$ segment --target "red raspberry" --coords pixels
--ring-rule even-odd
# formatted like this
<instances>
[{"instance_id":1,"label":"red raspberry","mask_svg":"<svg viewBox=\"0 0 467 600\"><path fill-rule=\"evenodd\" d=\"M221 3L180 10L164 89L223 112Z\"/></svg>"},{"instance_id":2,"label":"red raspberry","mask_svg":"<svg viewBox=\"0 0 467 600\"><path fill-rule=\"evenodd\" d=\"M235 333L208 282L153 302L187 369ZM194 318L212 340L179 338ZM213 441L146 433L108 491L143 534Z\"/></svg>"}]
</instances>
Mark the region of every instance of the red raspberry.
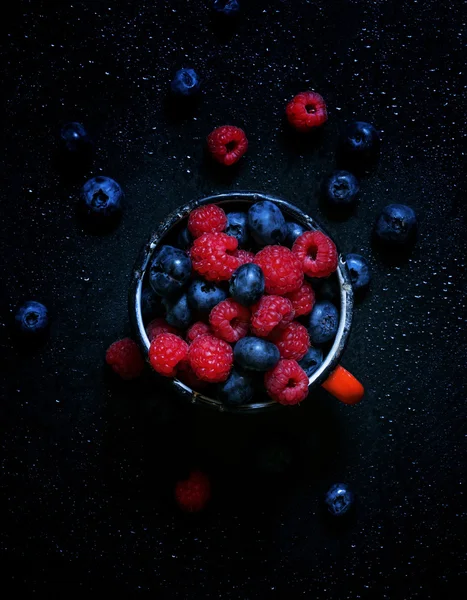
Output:
<instances>
[{"instance_id":1,"label":"red raspberry","mask_svg":"<svg viewBox=\"0 0 467 600\"><path fill-rule=\"evenodd\" d=\"M294 321L284 328L273 331L269 338L278 347L281 358L294 360L298 361L302 359L305 355L310 346L309 335L307 329L299 323Z\"/></svg>"},{"instance_id":2,"label":"red raspberry","mask_svg":"<svg viewBox=\"0 0 467 600\"><path fill-rule=\"evenodd\" d=\"M188 221L188 230L194 238L198 238L204 233L212 233L224 231L227 223L227 218L223 209L216 205L210 204L195 209L190 213Z\"/></svg>"},{"instance_id":3,"label":"red raspberry","mask_svg":"<svg viewBox=\"0 0 467 600\"><path fill-rule=\"evenodd\" d=\"M201 335L212 333L211 332L210 326L203 322L199 321L193 324L188 330L186 334L186 338L189 344L192 342Z\"/></svg>"},{"instance_id":4,"label":"red raspberry","mask_svg":"<svg viewBox=\"0 0 467 600\"><path fill-rule=\"evenodd\" d=\"M314 231L307 231L297 238L292 249L293 253L298 257L302 264L304 273L308 276L318 278L327 277L337 269L338 257L336 246L332 240L319 230Z\"/></svg>"},{"instance_id":5,"label":"red raspberry","mask_svg":"<svg viewBox=\"0 0 467 600\"><path fill-rule=\"evenodd\" d=\"M241 265L251 263L253 263L255 258L255 254L252 252L245 250L241 249L237 249L232 255L236 257L241 261Z\"/></svg>"},{"instance_id":6,"label":"red raspberry","mask_svg":"<svg viewBox=\"0 0 467 600\"><path fill-rule=\"evenodd\" d=\"M190 363L188 361L184 361L178 364L178 368L177 377L186 385L193 390L200 391L207 387L207 382L199 380L195 374L191 367Z\"/></svg>"},{"instance_id":7,"label":"red raspberry","mask_svg":"<svg viewBox=\"0 0 467 600\"><path fill-rule=\"evenodd\" d=\"M211 132L207 139L208 147L209 151L214 159L218 162L224 165L229 166L234 164L244 155L248 148L248 140L245 133L242 129L232 126L221 126Z\"/></svg>"},{"instance_id":8,"label":"red raspberry","mask_svg":"<svg viewBox=\"0 0 467 600\"><path fill-rule=\"evenodd\" d=\"M293 292L286 294L285 297L289 299L292 303L295 313L296 318L310 313L314 305L315 301L315 296L314 291L311 286L308 282L304 282L302 286L297 290Z\"/></svg>"},{"instance_id":9,"label":"red raspberry","mask_svg":"<svg viewBox=\"0 0 467 600\"><path fill-rule=\"evenodd\" d=\"M266 337L272 332L275 327L281 328L286 326L294 319L294 313L292 303L288 299L278 296L263 296L257 304L252 307L251 331L257 336L262 337Z\"/></svg>"},{"instance_id":10,"label":"red raspberry","mask_svg":"<svg viewBox=\"0 0 467 600\"><path fill-rule=\"evenodd\" d=\"M240 259L233 256L233 252L237 249L238 243L237 238L221 233L206 233L194 241L190 253L193 269L209 281L219 281L228 280L236 269L240 266Z\"/></svg>"},{"instance_id":11,"label":"red raspberry","mask_svg":"<svg viewBox=\"0 0 467 600\"><path fill-rule=\"evenodd\" d=\"M321 95L315 92L307 91L298 94L290 101L286 108L286 113L289 123L297 130L301 132L307 132L314 128L324 124L327 120L327 111L325 102Z\"/></svg>"},{"instance_id":12,"label":"red raspberry","mask_svg":"<svg viewBox=\"0 0 467 600\"><path fill-rule=\"evenodd\" d=\"M267 392L272 399L284 405L293 405L299 403L307 397L309 380L306 374L295 360L281 359L273 369L265 374L264 381Z\"/></svg>"},{"instance_id":13,"label":"red raspberry","mask_svg":"<svg viewBox=\"0 0 467 600\"><path fill-rule=\"evenodd\" d=\"M175 488L175 499L180 509L186 512L198 512L202 510L211 497L211 487L209 479L205 474L199 471L192 471L188 479L182 481L178 481Z\"/></svg>"},{"instance_id":14,"label":"red raspberry","mask_svg":"<svg viewBox=\"0 0 467 600\"><path fill-rule=\"evenodd\" d=\"M160 374L168 377L172 377L176 376L179 363L186 360L188 351L188 344L179 337L171 333L160 333L151 343L149 351L149 361L154 370Z\"/></svg>"},{"instance_id":15,"label":"red raspberry","mask_svg":"<svg viewBox=\"0 0 467 600\"><path fill-rule=\"evenodd\" d=\"M162 318L154 318L146 327L146 332L150 342L161 333L172 333L179 336L179 331L174 327L170 325Z\"/></svg>"},{"instance_id":16,"label":"red raspberry","mask_svg":"<svg viewBox=\"0 0 467 600\"><path fill-rule=\"evenodd\" d=\"M246 336L249 330L250 318L250 310L232 299L227 299L222 301L212 309L210 314L209 319L214 335L228 342L233 343Z\"/></svg>"},{"instance_id":17,"label":"red raspberry","mask_svg":"<svg viewBox=\"0 0 467 600\"><path fill-rule=\"evenodd\" d=\"M268 294L281 295L294 291L300 288L303 282L304 276L300 260L293 254L291 250L283 246L267 246L256 254L254 262L262 269L265 279L265 290Z\"/></svg>"},{"instance_id":18,"label":"red raspberry","mask_svg":"<svg viewBox=\"0 0 467 600\"><path fill-rule=\"evenodd\" d=\"M196 376L201 380L213 383L225 381L229 376L233 361L233 352L231 346L224 341L208 334L196 338L189 347L188 356L191 366Z\"/></svg>"},{"instance_id":19,"label":"red raspberry","mask_svg":"<svg viewBox=\"0 0 467 600\"><path fill-rule=\"evenodd\" d=\"M111 344L106 352L106 362L112 369L116 373L124 380L130 380L136 378L141 375L145 364L138 346L131 338L125 338Z\"/></svg>"}]
</instances>

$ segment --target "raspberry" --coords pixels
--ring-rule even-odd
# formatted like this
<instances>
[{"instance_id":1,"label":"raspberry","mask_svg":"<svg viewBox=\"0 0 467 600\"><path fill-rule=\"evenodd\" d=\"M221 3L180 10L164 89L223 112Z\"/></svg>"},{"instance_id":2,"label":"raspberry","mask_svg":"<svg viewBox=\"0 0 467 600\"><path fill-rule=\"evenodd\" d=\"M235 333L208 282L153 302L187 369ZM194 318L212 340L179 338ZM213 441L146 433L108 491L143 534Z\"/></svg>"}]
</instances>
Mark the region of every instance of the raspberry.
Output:
<instances>
[{"instance_id":1,"label":"raspberry","mask_svg":"<svg viewBox=\"0 0 467 600\"><path fill-rule=\"evenodd\" d=\"M248 148L248 141L244 131L242 129L232 126L222 126L212 131L207 140L209 152L216 161L224 165L229 166L234 164L244 155Z\"/></svg>"},{"instance_id":2,"label":"raspberry","mask_svg":"<svg viewBox=\"0 0 467 600\"><path fill-rule=\"evenodd\" d=\"M300 288L303 282L303 272L300 260L293 254L291 250L283 246L267 246L256 254L254 262L262 269L265 279L265 290L268 294L281 295L294 291Z\"/></svg>"},{"instance_id":3,"label":"raspberry","mask_svg":"<svg viewBox=\"0 0 467 600\"><path fill-rule=\"evenodd\" d=\"M306 327L297 322L294 321L284 328L273 331L269 338L278 347L281 358L294 360L298 361L302 359L305 355L310 346L309 336Z\"/></svg>"},{"instance_id":4,"label":"raspberry","mask_svg":"<svg viewBox=\"0 0 467 600\"><path fill-rule=\"evenodd\" d=\"M224 381L228 378L233 362L233 352L231 347L226 342L211 335L207 334L195 339L189 347L188 356L190 364L196 376L203 381L214 383Z\"/></svg>"},{"instance_id":5,"label":"raspberry","mask_svg":"<svg viewBox=\"0 0 467 600\"><path fill-rule=\"evenodd\" d=\"M192 342L201 335L212 333L211 332L210 326L203 322L199 321L193 324L188 330L186 334L186 338L189 344Z\"/></svg>"},{"instance_id":6,"label":"raspberry","mask_svg":"<svg viewBox=\"0 0 467 600\"><path fill-rule=\"evenodd\" d=\"M237 257L241 262L240 263L241 265L245 264L252 263L254 262L255 254L252 252L245 250L241 249L237 249L234 253L233 251L233 256Z\"/></svg>"},{"instance_id":7,"label":"raspberry","mask_svg":"<svg viewBox=\"0 0 467 600\"><path fill-rule=\"evenodd\" d=\"M298 403L305 399L308 394L308 387L309 381L307 375L295 360L281 359L273 369L265 374L264 381L267 392L272 399L284 405L293 405Z\"/></svg>"},{"instance_id":8,"label":"raspberry","mask_svg":"<svg viewBox=\"0 0 467 600\"><path fill-rule=\"evenodd\" d=\"M302 263L304 273L308 276L318 278L327 277L337 269L338 257L336 246L333 241L322 232L318 231L307 231L297 238L293 246L292 251Z\"/></svg>"},{"instance_id":9,"label":"raspberry","mask_svg":"<svg viewBox=\"0 0 467 600\"><path fill-rule=\"evenodd\" d=\"M289 123L297 130L301 132L307 132L314 128L324 124L327 120L327 111L325 102L321 95L315 92L307 91L298 94L290 101L286 108L286 113Z\"/></svg>"},{"instance_id":10,"label":"raspberry","mask_svg":"<svg viewBox=\"0 0 467 600\"><path fill-rule=\"evenodd\" d=\"M188 349L188 344L179 337L171 333L160 333L151 343L149 351L149 361L154 370L160 374L168 377L172 377L176 376L179 363L186 360Z\"/></svg>"},{"instance_id":11,"label":"raspberry","mask_svg":"<svg viewBox=\"0 0 467 600\"><path fill-rule=\"evenodd\" d=\"M209 204L195 209L190 213L188 221L188 230L194 238L198 238L204 233L223 232L227 224L227 218L225 212L219 207L213 204Z\"/></svg>"},{"instance_id":12,"label":"raspberry","mask_svg":"<svg viewBox=\"0 0 467 600\"><path fill-rule=\"evenodd\" d=\"M142 357L138 346L131 338L125 338L111 344L106 352L106 362L112 369L116 373L124 380L130 380L140 376L144 368L144 361Z\"/></svg>"},{"instance_id":13,"label":"raspberry","mask_svg":"<svg viewBox=\"0 0 467 600\"><path fill-rule=\"evenodd\" d=\"M210 314L209 319L211 326L214 335L230 343L236 342L247 335L249 328L250 316L250 310L232 299L226 299L213 308Z\"/></svg>"},{"instance_id":14,"label":"raspberry","mask_svg":"<svg viewBox=\"0 0 467 600\"><path fill-rule=\"evenodd\" d=\"M287 294L284 296L291 301L295 312L295 318L305 315L310 313L315 303L315 297L314 290L308 282L304 282L302 286L296 291Z\"/></svg>"},{"instance_id":15,"label":"raspberry","mask_svg":"<svg viewBox=\"0 0 467 600\"><path fill-rule=\"evenodd\" d=\"M195 240L190 252L193 269L209 281L219 281L228 280L236 269L240 266L240 259L231 254L237 249L238 243L237 239L222 233L206 233Z\"/></svg>"},{"instance_id":16,"label":"raspberry","mask_svg":"<svg viewBox=\"0 0 467 600\"><path fill-rule=\"evenodd\" d=\"M207 387L207 382L199 380L195 374L188 361L184 361L179 363L177 375L178 379L186 385L193 390L200 391Z\"/></svg>"},{"instance_id":17,"label":"raspberry","mask_svg":"<svg viewBox=\"0 0 467 600\"><path fill-rule=\"evenodd\" d=\"M294 319L294 312L292 304L288 299L278 296L270 296L263 296L257 304L252 307L251 331L257 336L262 337L266 337L272 332L275 327L285 327Z\"/></svg>"},{"instance_id":18,"label":"raspberry","mask_svg":"<svg viewBox=\"0 0 467 600\"><path fill-rule=\"evenodd\" d=\"M178 481L175 488L175 499L179 507L186 512L198 512L202 510L211 497L211 487L209 479L205 474L199 471L192 471L188 479L182 481Z\"/></svg>"},{"instance_id":19,"label":"raspberry","mask_svg":"<svg viewBox=\"0 0 467 600\"><path fill-rule=\"evenodd\" d=\"M179 336L179 331L174 327L170 325L162 318L154 318L146 327L146 333L148 337L150 342L157 337L160 333L172 333Z\"/></svg>"}]
</instances>

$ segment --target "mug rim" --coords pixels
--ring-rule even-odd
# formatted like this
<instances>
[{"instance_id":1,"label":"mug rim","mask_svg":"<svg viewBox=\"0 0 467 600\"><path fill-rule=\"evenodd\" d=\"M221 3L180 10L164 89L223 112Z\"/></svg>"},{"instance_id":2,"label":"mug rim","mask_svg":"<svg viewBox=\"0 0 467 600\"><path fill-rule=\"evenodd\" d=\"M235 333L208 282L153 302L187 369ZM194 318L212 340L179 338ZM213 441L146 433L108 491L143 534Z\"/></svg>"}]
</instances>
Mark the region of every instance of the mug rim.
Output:
<instances>
[{"instance_id":1,"label":"mug rim","mask_svg":"<svg viewBox=\"0 0 467 600\"><path fill-rule=\"evenodd\" d=\"M284 213L309 230L319 230L328 235L322 226L296 206L277 196L253 191L236 191L210 195L187 203L179 207L165 218L143 246L138 256L133 269L129 289L129 315L131 328L138 344L147 362L150 343L145 330L141 310L142 283L155 250L169 231L187 217L193 209L206 204L219 204L235 202L243 202L247 204L267 200L279 206ZM338 329L333 344L319 368L309 378L309 391L324 381L338 364L348 342L353 313L353 291L349 272L344 258L338 248L338 264L337 273L340 295L340 315ZM255 413L283 406L273 400L238 406L227 406L220 401L193 390L177 379L172 379L168 381L175 388L177 392L194 404L204 405L221 411L235 413Z\"/></svg>"}]
</instances>

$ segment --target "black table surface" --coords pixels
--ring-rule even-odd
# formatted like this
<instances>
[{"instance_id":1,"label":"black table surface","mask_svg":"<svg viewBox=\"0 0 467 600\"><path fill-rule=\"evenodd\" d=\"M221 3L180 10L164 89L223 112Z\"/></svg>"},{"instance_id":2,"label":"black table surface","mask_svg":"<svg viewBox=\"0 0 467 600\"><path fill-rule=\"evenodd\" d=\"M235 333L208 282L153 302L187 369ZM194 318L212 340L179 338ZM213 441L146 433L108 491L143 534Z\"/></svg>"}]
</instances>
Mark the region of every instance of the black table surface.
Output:
<instances>
[{"instance_id":1,"label":"black table surface","mask_svg":"<svg viewBox=\"0 0 467 600\"><path fill-rule=\"evenodd\" d=\"M465 523L465 258L467 237L462 133L465 119L461 4L439 1L244 1L239 22L230 32L221 29L210 13L208 0L109 2L14 2L2 16L6 26L2 44L4 145L0 247L2 291L1 493L0 546L2 581L30 591L75 589L159 593L158 597L257 598L286 596L294 598L433 598L452 589L466 572L462 528ZM342 363L365 384L364 402L347 408L319 389L300 406L264 415L236 417L193 408L180 401L149 372L138 382L120 384L103 368L106 347L128 333L127 292L132 266L142 243L165 215L182 203L211 193L238 189L257 190L282 196L319 219L345 251L367 255L374 275L369 295L356 307L351 338ZM359 209L346 221L331 220L320 209L319 188L322 178L333 169L339 127L349 119L369 120L382 131L383 146L378 168L363 179ZM115 177L125 190L127 203L121 226L108 236L89 235L74 216L81 183L96 173ZM372 225L381 207L392 202L408 203L419 217L419 239L410 257L395 265L383 261L370 244ZM95 159L89 172L64 177L54 162L57 130L70 119L85 123L96 143ZM329 120L317 141L296 138L284 122L284 105L297 91L319 89L329 106ZM52 324L48 343L33 353L12 338L9 324L17 303L33 297L49 306ZM229 172L214 168L205 158L204 139L214 127L227 123L245 128L251 145L245 158ZM204 469L213 480L213 499L207 511L189 519L173 504L173 484L195 466ZM173 71L182 66L194 66L204 78L202 100L192 110L175 110L167 94ZM335 481L349 482L357 496L356 513L343 524L326 518L320 503L325 489ZM256 455L273 440L292 449L292 465L284 475L266 476L258 470Z\"/></svg>"}]
</instances>

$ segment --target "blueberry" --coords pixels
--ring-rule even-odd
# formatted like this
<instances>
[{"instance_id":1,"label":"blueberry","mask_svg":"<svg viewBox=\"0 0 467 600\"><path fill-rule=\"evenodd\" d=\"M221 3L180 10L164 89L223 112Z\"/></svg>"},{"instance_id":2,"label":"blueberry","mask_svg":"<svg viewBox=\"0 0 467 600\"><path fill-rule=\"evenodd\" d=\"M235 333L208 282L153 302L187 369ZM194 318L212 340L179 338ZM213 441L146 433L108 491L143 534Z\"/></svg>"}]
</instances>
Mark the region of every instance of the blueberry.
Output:
<instances>
[{"instance_id":1,"label":"blueberry","mask_svg":"<svg viewBox=\"0 0 467 600\"><path fill-rule=\"evenodd\" d=\"M384 244L399 246L403 246L412 242L415 237L417 226L416 214L411 207L401 204L390 204L383 209L376 222L374 232L377 239Z\"/></svg>"},{"instance_id":2,"label":"blueberry","mask_svg":"<svg viewBox=\"0 0 467 600\"><path fill-rule=\"evenodd\" d=\"M347 207L355 203L360 187L357 178L350 172L342 170L338 170L331 174L325 181L323 187L324 196L329 204L335 207Z\"/></svg>"},{"instance_id":3,"label":"blueberry","mask_svg":"<svg viewBox=\"0 0 467 600\"><path fill-rule=\"evenodd\" d=\"M177 239L177 243L179 247L185 250L191 246L193 242L193 239L187 227L183 228L178 235Z\"/></svg>"},{"instance_id":4,"label":"blueberry","mask_svg":"<svg viewBox=\"0 0 467 600\"><path fill-rule=\"evenodd\" d=\"M310 340L312 344L322 344L328 342L334 338L337 332L339 322L339 318L337 308L330 301L320 301L315 304L309 318L309 328Z\"/></svg>"},{"instance_id":5,"label":"blueberry","mask_svg":"<svg viewBox=\"0 0 467 600\"><path fill-rule=\"evenodd\" d=\"M284 243L287 247L291 248L297 238L305 232L305 230L302 226L297 223L293 222L286 222L286 233Z\"/></svg>"},{"instance_id":6,"label":"blueberry","mask_svg":"<svg viewBox=\"0 0 467 600\"><path fill-rule=\"evenodd\" d=\"M320 367L323 361L323 354L321 349L313 347L310 347L305 355L298 363L308 376L309 378Z\"/></svg>"},{"instance_id":7,"label":"blueberry","mask_svg":"<svg viewBox=\"0 0 467 600\"><path fill-rule=\"evenodd\" d=\"M154 292L158 295L164 297L173 297L179 295L187 283L191 275L191 262L186 253L181 250L164 244L156 255L151 265L149 274L150 284Z\"/></svg>"},{"instance_id":8,"label":"blueberry","mask_svg":"<svg viewBox=\"0 0 467 600\"><path fill-rule=\"evenodd\" d=\"M353 289L357 291L365 289L370 284L370 271L368 261L362 256L358 254L347 254L345 258L350 275Z\"/></svg>"},{"instance_id":9,"label":"blueberry","mask_svg":"<svg viewBox=\"0 0 467 600\"><path fill-rule=\"evenodd\" d=\"M91 148L91 141L87 131L81 123L75 122L70 122L63 126L60 132L60 138L61 146L66 152L74 155L89 152Z\"/></svg>"},{"instance_id":10,"label":"blueberry","mask_svg":"<svg viewBox=\"0 0 467 600\"><path fill-rule=\"evenodd\" d=\"M238 406L249 403L253 399L254 393L254 387L252 377L242 371L234 369L227 380L223 383L218 385L217 390L217 396L224 404L232 406Z\"/></svg>"},{"instance_id":11,"label":"blueberry","mask_svg":"<svg viewBox=\"0 0 467 600\"><path fill-rule=\"evenodd\" d=\"M159 297L155 295L151 288L147 287L143 289L141 296L141 310L143 321L149 321L160 313L161 306Z\"/></svg>"},{"instance_id":12,"label":"blueberry","mask_svg":"<svg viewBox=\"0 0 467 600\"><path fill-rule=\"evenodd\" d=\"M342 483L332 485L328 491L326 492L324 500L328 511L334 516L342 516L349 512L349 511L354 505L354 495L347 484Z\"/></svg>"},{"instance_id":13,"label":"blueberry","mask_svg":"<svg viewBox=\"0 0 467 600\"><path fill-rule=\"evenodd\" d=\"M255 461L257 466L260 471L268 475L282 475L286 473L291 466L293 459L293 453L292 449L288 443L279 441L271 442L263 446L258 450Z\"/></svg>"},{"instance_id":14,"label":"blueberry","mask_svg":"<svg viewBox=\"0 0 467 600\"><path fill-rule=\"evenodd\" d=\"M175 300L171 300L166 298L163 298L162 302L166 310L166 320L169 325L181 329L185 329L192 323L192 313L188 301L187 294L183 294Z\"/></svg>"},{"instance_id":15,"label":"blueberry","mask_svg":"<svg viewBox=\"0 0 467 600\"><path fill-rule=\"evenodd\" d=\"M193 96L199 93L201 86L199 77L195 70L190 68L182 68L177 71L171 83L171 89L174 95L185 98Z\"/></svg>"},{"instance_id":16,"label":"blueberry","mask_svg":"<svg viewBox=\"0 0 467 600\"><path fill-rule=\"evenodd\" d=\"M245 306L250 306L258 301L264 293L265 283L264 275L261 268L257 265L252 263L248 263L239 267L233 274L230 280L229 289L230 294L234 300Z\"/></svg>"},{"instance_id":17,"label":"blueberry","mask_svg":"<svg viewBox=\"0 0 467 600\"><path fill-rule=\"evenodd\" d=\"M48 326L48 312L46 307L41 303L34 301L26 301L17 311L15 317L15 323L18 331L24 334L37 336L44 333Z\"/></svg>"},{"instance_id":18,"label":"blueberry","mask_svg":"<svg viewBox=\"0 0 467 600\"><path fill-rule=\"evenodd\" d=\"M81 199L86 213L90 216L100 218L106 218L114 216L122 211L123 192L119 184L111 178L103 176L97 176L87 181L83 186L81 190Z\"/></svg>"},{"instance_id":19,"label":"blueberry","mask_svg":"<svg viewBox=\"0 0 467 600\"><path fill-rule=\"evenodd\" d=\"M240 7L238 0L213 0L213 10L220 15L231 16L238 14Z\"/></svg>"},{"instance_id":20,"label":"blueberry","mask_svg":"<svg viewBox=\"0 0 467 600\"><path fill-rule=\"evenodd\" d=\"M340 136L340 150L344 158L357 159L362 162L372 162L378 155L380 141L378 132L372 124L366 122L356 121L346 125Z\"/></svg>"},{"instance_id":21,"label":"blueberry","mask_svg":"<svg viewBox=\"0 0 467 600\"><path fill-rule=\"evenodd\" d=\"M247 221L247 214L242 212L232 212L227 214L227 225L225 231L227 235L235 237L238 241L239 247L243 247L247 245L249 236L248 234Z\"/></svg>"},{"instance_id":22,"label":"blueberry","mask_svg":"<svg viewBox=\"0 0 467 600\"><path fill-rule=\"evenodd\" d=\"M191 308L198 313L209 314L212 308L228 297L226 291L214 283L198 279L191 283L188 290L188 298Z\"/></svg>"},{"instance_id":23,"label":"blueberry","mask_svg":"<svg viewBox=\"0 0 467 600\"><path fill-rule=\"evenodd\" d=\"M269 201L260 201L251 206L248 213L248 222L250 230L255 241L261 246L279 244L283 243L286 233L286 227L285 220L281 211L275 204Z\"/></svg>"},{"instance_id":24,"label":"blueberry","mask_svg":"<svg viewBox=\"0 0 467 600\"><path fill-rule=\"evenodd\" d=\"M280 354L278 349L273 343L263 339L255 337L244 337L237 342L234 348L234 360L243 368L256 371L267 371L271 369L276 365L280 358Z\"/></svg>"}]
</instances>

